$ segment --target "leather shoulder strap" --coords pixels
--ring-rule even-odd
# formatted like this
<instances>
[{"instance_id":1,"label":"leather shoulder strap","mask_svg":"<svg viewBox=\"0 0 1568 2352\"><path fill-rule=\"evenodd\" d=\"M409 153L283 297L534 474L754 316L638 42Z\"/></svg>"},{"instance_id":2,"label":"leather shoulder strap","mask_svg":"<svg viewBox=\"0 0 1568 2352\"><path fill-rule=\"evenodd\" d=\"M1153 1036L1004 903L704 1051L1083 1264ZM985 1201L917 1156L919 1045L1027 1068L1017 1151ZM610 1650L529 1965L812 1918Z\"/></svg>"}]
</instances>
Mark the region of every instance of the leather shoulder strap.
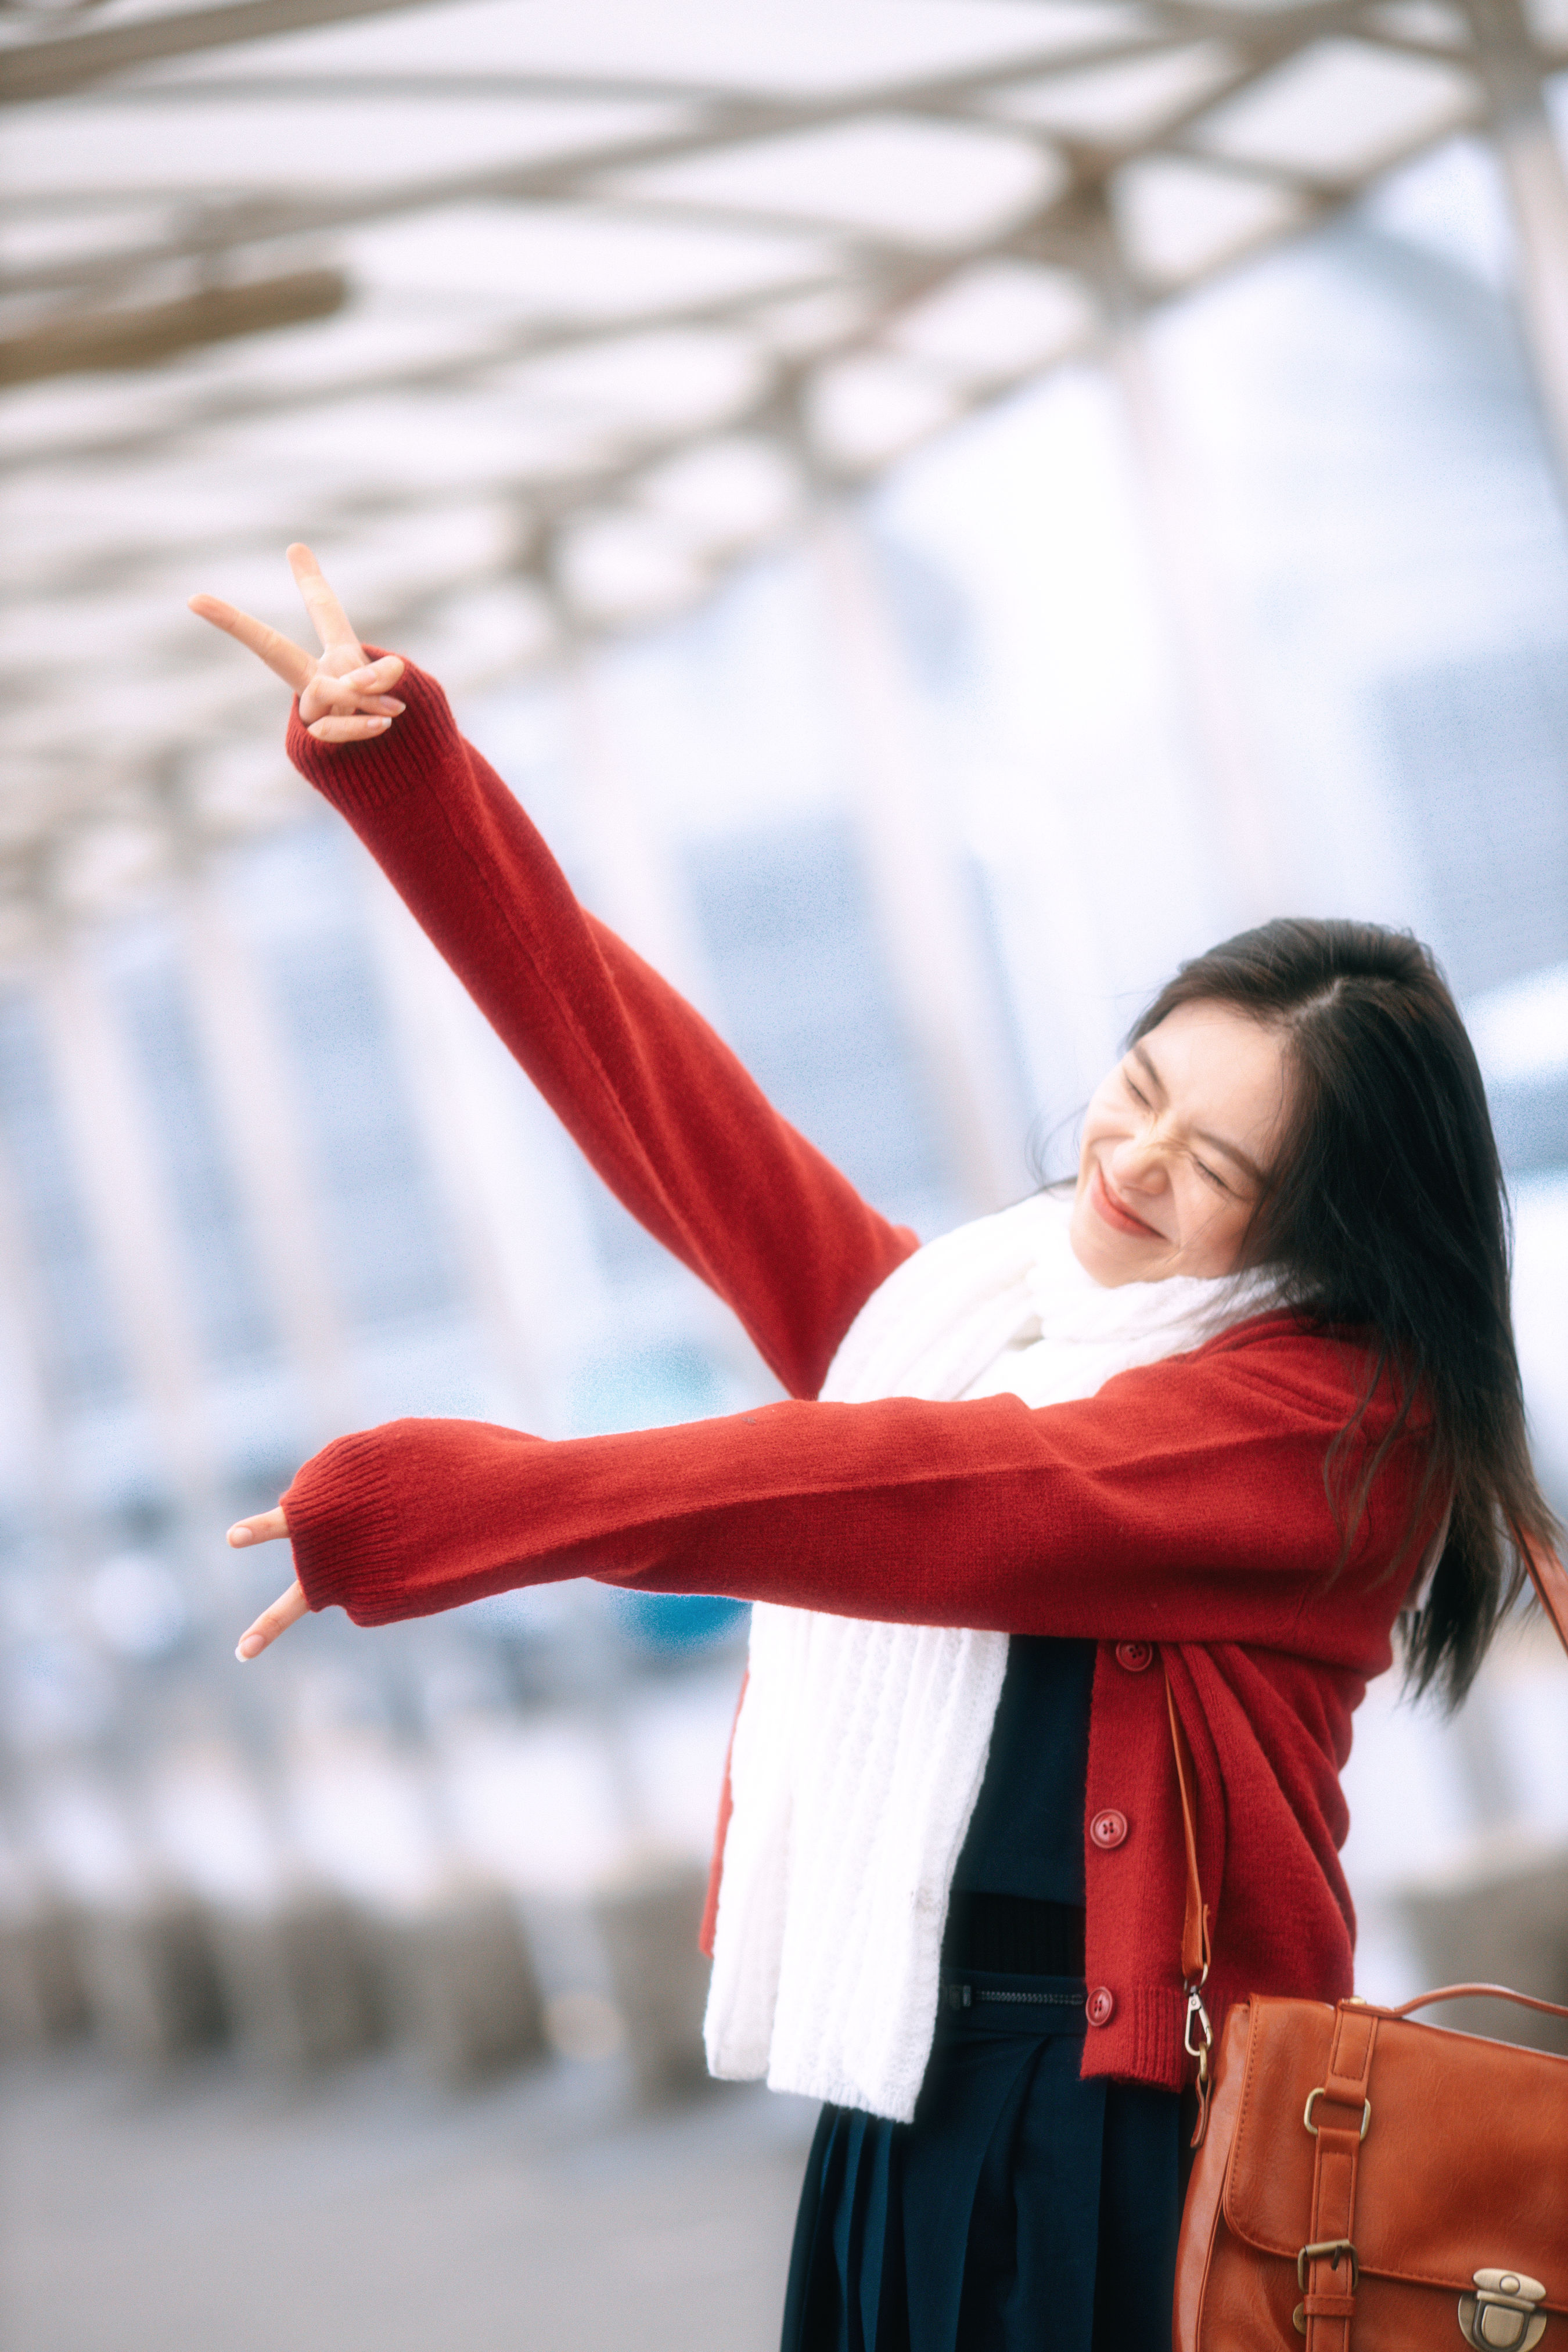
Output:
<instances>
[{"instance_id":1,"label":"leather shoulder strap","mask_svg":"<svg viewBox=\"0 0 1568 2352\"><path fill-rule=\"evenodd\" d=\"M1542 1547L1531 1546L1527 1549L1529 1570L1539 1599L1564 1649L1568 1652L1568 1573L1555 1554Z\"/></svg>"},{"instance_id":2,"label":"leather shoulder strap","mask_svg":"<svg viewBox=\"0 0 1568 2352\"><path fill-rule=\"evenodd\" d=\"M1187 1881L1181 1951L1183 1979L1187 1987L1201 1986L1208 1972L1210 1955L1209 1912L1203 1897L1198 1864L1196 1828L1196 1779L1190 1746L1178 1714L1173 1692L1167 1674L1165 1685L1183 1817ZM1568 1571L1552 1550L1532 1544L1525 1549L1530 1574L1540 1601L1563 1647L1568 1653Z\"/></svg>"},{"instance_id":3,"label":"leather shoulder strap","mask_svg":"<svg viewBox=\"0 0 1568 2352\"><path fill-rule=\"evenodd\" d=\"M1196 1827L1196 1780L1190 1745L1181 1722L1168 1675L1165 1685L1183 1818L1186 1867L1186 1889L1181 1954L1183 1981L1189 1990L1201 1986L1207 1977L1210 1960L1209 1910L1203 1898L1198 1863Z\"/></svg>"}]
</instances>

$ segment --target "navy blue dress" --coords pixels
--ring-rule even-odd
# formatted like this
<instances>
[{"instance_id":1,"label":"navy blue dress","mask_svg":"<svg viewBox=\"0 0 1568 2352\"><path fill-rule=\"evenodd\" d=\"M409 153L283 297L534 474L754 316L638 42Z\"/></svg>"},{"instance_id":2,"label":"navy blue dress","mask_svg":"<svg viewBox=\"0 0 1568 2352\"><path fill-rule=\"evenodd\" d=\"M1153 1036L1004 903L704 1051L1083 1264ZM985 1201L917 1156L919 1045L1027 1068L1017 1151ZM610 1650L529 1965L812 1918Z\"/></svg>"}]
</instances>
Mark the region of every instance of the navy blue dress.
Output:
<instances>
[{"instance_id":1,"label":"navy blue dress","mask_svg":"<svg viewBox=\"0 0 1568 2352\"><path fill-rule=\"evenodd\" d=\"M943 1948L942 2000L933 2049L912 2123L899 2126L854 2109L824 2107L813 2145L796 2223L784 2325L784 2352L1167 2352L1184 2168L1180 2099L1169 2092L1079 2076L1084 2030L1082 1843L1093 1643L1014 1637L983 1786L957 1869Z\"/></svg>"}]
</instances>

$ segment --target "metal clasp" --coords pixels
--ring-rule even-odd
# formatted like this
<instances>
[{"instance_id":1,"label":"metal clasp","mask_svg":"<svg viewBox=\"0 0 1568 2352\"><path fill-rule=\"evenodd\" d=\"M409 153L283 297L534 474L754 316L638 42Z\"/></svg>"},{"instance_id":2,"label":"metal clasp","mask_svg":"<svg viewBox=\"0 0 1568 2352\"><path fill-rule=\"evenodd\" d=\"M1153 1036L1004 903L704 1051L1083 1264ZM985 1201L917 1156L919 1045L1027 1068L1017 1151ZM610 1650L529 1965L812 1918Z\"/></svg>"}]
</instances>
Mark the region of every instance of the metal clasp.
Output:
<instances>
[{"instance_id":1,"label":"metal clasp","mask_svg":"<svg viewBox=\"0 0 1568 2352\"><path fill-rule=\"evenodd\" d=\"M1458 2305L1458 2325L1464 2339L1480 2352L1527 2352L1542 2339L1548 2315L1534 2309L1546 2294L1543 2284L1521 2274L1489 2267L1473 2273L1477 2293L1461 2296Z\"/></svg>"},{"instance_id":2,"label":"metal clasp","mask_svg":"<svg viewBox=\"0 0 1568 2352\"><path fill-rule=\"evenodd\" d=\"M1307 2268L1310 2263L1317 2259L1328 2259L1331 2270L1337 2273L1342 2259L1348 2259L1350 2270L1350 2293L1353 2297L1359 2283L1359 2264L1355 2245L1349 2240L1311 2242L1301 2249L1298 2257L1298 2280L1304 2298L1308 2292ZM1308 2326L1304 2302L1292 2312L1292 2324L1298 2333L1305 2336Z\"/></svg>"},{"instance_id":3,"label":"metal clasp","mask_svg":"<svg viewBox=\"0 0 1568 2352\"><path fill-rule=\"evenodd\" d=\"M1326 2086L1318 2086L1310 2093L1304 2108L1303 2120L1306 2130L1314 2137L1318 2136L1319 2126L1313 2122L1313 2109L1317 2101L1328 2095ZM1372 2110L1370 2097L1364 2099L1360 2137L1364 2140L1369 2130Z\"/></svg>"},{"instance_id":4,"label":"metal clasp","mask_svg":"<svg viewBox=\"0 0 1568 2352\"><path fill-rule=\"evenodd\" d=\"M1359 2284L1359 2263L1354 2242L1346 2240L1320 2242L1304 2246L1298 2255L1298 2278L1303 2294L1308 2289L1307 2265L1316 2259L1328 2259L1331 2270L1337 2273L1342 2259L1348 2259L1350 2269L1350 2292L1353 2295Z\"/></svg>"},{"instance_id":5,"label":"metal clasp","mask_svg":"<svg viewBox=\"0 0 1568 2352\"><path fill-rule=\"evenodd\" d=\"M1213 2042L1212 2025L1202 1995L1201 1983L1186 1986L1187 2007L1183 2044L1188 2055L1197 2061L1200 2084L1206 2084L1209 2068L1209 2056ZM1194 2042L1194 2026L1202 2039Z\"/></svg>"}]
</instances>

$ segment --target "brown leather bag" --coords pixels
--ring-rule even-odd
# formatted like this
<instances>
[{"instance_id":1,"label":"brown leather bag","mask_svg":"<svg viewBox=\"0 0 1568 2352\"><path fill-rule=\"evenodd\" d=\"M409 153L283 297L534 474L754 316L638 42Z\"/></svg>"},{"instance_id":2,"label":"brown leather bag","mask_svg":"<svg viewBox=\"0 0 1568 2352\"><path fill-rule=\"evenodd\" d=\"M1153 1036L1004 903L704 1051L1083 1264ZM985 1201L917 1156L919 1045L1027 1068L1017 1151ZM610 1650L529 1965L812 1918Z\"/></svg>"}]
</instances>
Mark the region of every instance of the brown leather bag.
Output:
<instances>
[{"instance_id":1,"label":"brown leather bag","mask_svg":"<svg viewBox=\"0 0 1568 2352\"><path fill-rule=\"evenodd\" d=\"M1564 2018L1568 2010L1495 1987L1451 1986L1393 2010L1349 1998L1338 2004L1255 1997L1229 2010L1213 2064L1202 1990L1209 1929L1196 1870L1195 1784L1191 1758L1172 1698L1170 1708L1187 1845L1188 1893L1182 1948L1190 2049L1200 2065L1196 2154L1180 2232L1173 2334L1174 2352L1276 2352L1303 2339L1309 2352L1455 2352L1464 2343L1499 2352L1568 2347L1568 2059L1413 2021L1411 2011L1463 1995L1487 1994ZM1568 1649L1568 1577L1554 1559L1531 1562L1537 1591Z\"/></svg>"}]
</instances>

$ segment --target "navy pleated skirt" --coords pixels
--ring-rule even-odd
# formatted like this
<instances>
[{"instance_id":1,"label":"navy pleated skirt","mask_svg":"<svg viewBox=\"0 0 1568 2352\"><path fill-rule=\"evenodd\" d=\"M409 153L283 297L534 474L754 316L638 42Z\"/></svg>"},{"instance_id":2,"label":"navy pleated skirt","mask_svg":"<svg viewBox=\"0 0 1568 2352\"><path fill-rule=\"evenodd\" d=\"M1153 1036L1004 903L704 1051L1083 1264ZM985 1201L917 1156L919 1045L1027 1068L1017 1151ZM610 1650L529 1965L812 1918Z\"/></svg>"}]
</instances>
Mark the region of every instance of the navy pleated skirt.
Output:
<instances>
[{"instance_id":1,"label":"navy pleated skirt","mask_svg":"<svg viewBox=\"0 0 1568 2352\"><path fill-rule=\"evenodd\" d=\"M1180 2099L1169 2092L1079 2076L1086 1987L1069 1977L970 1972L945 1984L933 2051L912 2123L899 2126L855 2110L825 2107L814 2140L796 2225L785 2309L783 2352L1170 2352L1174 2269L1184 2174Z\"/></svg>"}]
</instances>

